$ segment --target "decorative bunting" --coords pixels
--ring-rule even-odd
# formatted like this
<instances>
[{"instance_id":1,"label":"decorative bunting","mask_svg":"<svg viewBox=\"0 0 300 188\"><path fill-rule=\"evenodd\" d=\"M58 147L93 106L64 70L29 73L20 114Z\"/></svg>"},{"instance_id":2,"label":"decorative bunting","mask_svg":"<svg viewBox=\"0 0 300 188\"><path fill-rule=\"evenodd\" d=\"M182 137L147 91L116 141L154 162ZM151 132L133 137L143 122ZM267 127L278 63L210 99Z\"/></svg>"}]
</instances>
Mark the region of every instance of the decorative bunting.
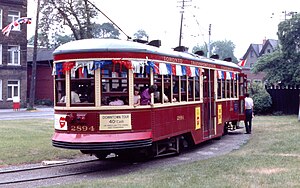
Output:
<instances>
[{"instance_id":1,"label":"decorative bunting","mask_svg":"<svg viewBox=\"0 0 300 188\"><path fill-rule=\"evenodd\" d=\"M172 75L172 65L170 64L166 64L167 69L168 73L168 75Z\"/></svg>"},{"instance_id":2,"label":"decorative bunting","mask_svg":"<svg viewBox=\"0 0 300 188\"><path fill-rule=\"evenodd\" d=\"M2 29L3 36L4 35L8 37L10 33L11 29L12 30L20 24L24 24L23 23L27 24L31 24L31 18L26 17L22 17L18 19L8 25Z\"/></svg>"},{"instance_id":3,"label":"decorative bunting","mask_svg":"<svg viewBox=\"0 0 300 188\"><path fill-rule=\"evenodd\" d=\"M191 75L189 76L194 77L196 76L196 67L190 67L190 71Z\"/></svg>"},{"instance_id":4,"label":"decorative bunting","mask_svg":"<svg viewBox=\"0 0 300 188\"><path fill-rule=\"evenodd\" d=\"M201 75L201 68L196 67L195 70L196 76L200 77Z\"/></svg>"},{"instance_id":5,"label":"decorative bunting","mask_svg":"<svg viewBox=\"0 0 300 188\"><path fill-rule=\"evenodd\" d=\"M104 65L108 65L112 64L112 61L110 60L102 60L98 61L94 61L94 65L92 69L92 70L101 69L102 69Z\"/></svg>"},{"instance_id":6,"label":"decorative bunting","mask_svg":"<svg viewBox=\"0 0 300 188\"><path fill-rule=\"evenodd\" d=\"M186 71L186 66L182 65L181 66L182 75L186 75L187 74Z\"/></svg>"},{"instance_id":7,"label":"decorative bunting","mask_svg":"<svg viewBox=\"0 0 300 188\"><path fill-rule=\"evenodd\" d=\"M113 70L111 71L115 72L115 65L118 64L120 65L120 69L119 67L120 73L122 69L122 66L125 66L128 70L132 70L133 69L133 65L132 65L131 61L127 60L112 60L113 66Z\"/></svg>"},{"instance_id":8,"label":"decorative bunting","mask_svg":"<svg viewBox=\"0 0 300 188\"><path fill-rule=\"evenodd\" d=\"M159 63L159 74L164 75L168 75L169 74L168 71L167 67L165 63Z\"/></svg>"},{"instance_id":9,"label":"decorative bunting","mask_svg":"<svg viewBox=\"0 0 300 188\"><path fill-rule=\"evenodd\" d=\"M231 80L231 76L230 72L226 72L228 71L224 72L226 73L226 80Z\"/></svg>"},{"instance_id":10,"label":"decorative bunting","mask_svg":"<svg viewBox=\"0 0 300 188\"><path fill-rule=\"evenodd\" d=\"M182 70L182 69L181 65L176 65L176 76L182 76L183 75Z\"/></svg>"},{"instance_id":11,"label":"decorative bunting","mask_svg":"<svg viewBox=\"0 0 300 188\"><path fill-rule=\"evenodd\" d=\"M63 69L62 66L63 68L62 63L54 63L52 73L52 75L62 75L63 74L62 69Z\"/></svg>"},{"instance_id":12,"label":"decorative bunting","mask_svg":"<svg viewBox=\"0 0 300 188\"><path fill-rule=\"evenodd\" d=\"M67 62L63 63L63 71L62 69L63 73L64 73L71 70L75 65L76 63L72 61L73 62Z\"/></svg>"}]
</instances>

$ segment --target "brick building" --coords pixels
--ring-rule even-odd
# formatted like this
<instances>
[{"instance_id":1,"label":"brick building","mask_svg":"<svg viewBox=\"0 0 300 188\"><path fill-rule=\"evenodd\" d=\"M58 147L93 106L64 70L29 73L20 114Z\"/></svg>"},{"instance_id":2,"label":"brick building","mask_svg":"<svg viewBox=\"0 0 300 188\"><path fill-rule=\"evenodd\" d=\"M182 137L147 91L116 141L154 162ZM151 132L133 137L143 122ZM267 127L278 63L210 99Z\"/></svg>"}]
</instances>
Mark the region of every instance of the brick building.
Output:
<instances>
[{"instance_id":1,"label":"brick building","mask_svg":"<svg viewBox=\"0 0 300 188\"><path fill-rule=\"evenodd\" d=\"M27 24L21 24L18 26L13 28L8 37L0 33L0 108L11 108L13 99L15 97L20 99L23 106L26 104L27 76ZM0 0L0 27L1 29L21 17L26 17L27 13L27 0Z\"/></svg>"}]
</instances>

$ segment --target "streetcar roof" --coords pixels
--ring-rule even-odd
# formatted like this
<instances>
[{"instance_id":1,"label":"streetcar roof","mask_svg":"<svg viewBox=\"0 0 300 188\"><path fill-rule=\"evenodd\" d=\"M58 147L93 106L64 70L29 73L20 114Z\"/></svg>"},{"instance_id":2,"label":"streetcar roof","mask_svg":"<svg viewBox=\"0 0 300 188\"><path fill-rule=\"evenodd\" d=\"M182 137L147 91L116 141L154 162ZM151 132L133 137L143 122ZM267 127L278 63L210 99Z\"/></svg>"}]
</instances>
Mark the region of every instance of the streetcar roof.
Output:
<instances>
[{"instance_id":1,"label":"streetcar roof","mask_svg":"<svg viewBox=\"0 0 300 188\"><path fill-rule=\"evenodd\" d=\"M183 52L179 52L169 49L160 48L140 43L136 42L117 39L83 39L69 42L62 45L53 52L53 56L61 54L75 53L94 52L134 52L147 53L159 55L168 56L175 58L181 58L196 61L198 61L220 65L234 68L241 69L237 64L230 62L205 57L190 53Z\"/></svg>"}]
</instances>

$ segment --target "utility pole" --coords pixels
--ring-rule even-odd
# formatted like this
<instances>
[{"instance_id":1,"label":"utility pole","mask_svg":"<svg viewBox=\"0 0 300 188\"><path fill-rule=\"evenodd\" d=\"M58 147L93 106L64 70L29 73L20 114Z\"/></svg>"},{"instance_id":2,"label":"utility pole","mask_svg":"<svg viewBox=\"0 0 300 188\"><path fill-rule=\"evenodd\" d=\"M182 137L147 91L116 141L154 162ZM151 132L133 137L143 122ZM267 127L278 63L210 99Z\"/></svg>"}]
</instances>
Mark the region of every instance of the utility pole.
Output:
<instances>
[{"instance_id":1,"label":"utility pole","mask_svg":"<svg viewBox=\"0 0 300 188\"><path fill-rule=\"evenodd\" d=\"M208 49L207 55L208 59L210 57L210 53L211 49L210 50L210 45L211 41L210 43L211 31L211 24L209 24L209 30L208 35L209 33L208 38L209 36L208 41L208 47L207 51Z\"/></svg>"},{"instance_id":2,"label":"utility pole","mask_svg":"<svg viewBox=\"0 0 300 188\"><path fill-rule=\"evenodd\" d=\"M37 49L38 31L39 18L40 6L40 0L38 0L37 3L36 23L35 28L34 42L33 53L32 71L31 78L30 92L29 105L27 108L28 109L34 109L35 94L36 88L36 67L37 53Z\"/></svg>"},{"instance_id":3,"label":"utility pole","mask_svg":"<svg viewBox=\"0 0 300 188\"><path fill-rule=\"evenodd\" d=\"M188 2L192 2L191 1L187 1L183 0L182 1L178 1L182 3L181 9L180 14L181 12L181 18L180 27L179 42L179 46L181 46L182 33L183 23L183 18L184 10L185 6L188 6L184 3Z\"/></svg>"}]
</instances>

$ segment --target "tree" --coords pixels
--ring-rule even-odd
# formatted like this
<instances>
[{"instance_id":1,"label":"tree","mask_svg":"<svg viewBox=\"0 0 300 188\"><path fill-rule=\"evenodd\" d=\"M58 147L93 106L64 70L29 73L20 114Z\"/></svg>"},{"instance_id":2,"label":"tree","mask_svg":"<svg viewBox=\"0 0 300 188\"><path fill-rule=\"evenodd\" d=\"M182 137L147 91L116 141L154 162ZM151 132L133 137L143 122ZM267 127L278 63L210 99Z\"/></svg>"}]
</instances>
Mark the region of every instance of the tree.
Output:
<instances>
[{"instance_id":1,"label":"tree","mask_svg":"<svg viewBox=\"0 0 300 188\"><path fill-rule=\"evenodd\" d=\"M92 33L95 22L91 20L98 15L94 7L90 5L88 0L43 0L43 2L41 5L41 11L42 15L39 26L41 32L39 33L42 35L38 38L42 38L49 47L51 42L52 43L58 33L64 33L65 27L66 26L70 29L75 40L90 38L94 38Z\"/></svg>"},{"instance_id":2,"label":"tree","mask_svg":"<svg viewBox=\"0 0 300 188\"><path fill-rule=\"evenodd\" d=\"M252 92L250 92L253 97L254 104L254 112L258 114L261 114L270 113L272 103L272 99L270 95L266 90L263 84L259 83L253 83L251 86L250 91Z\"/></svg>"},{"instance_id":3,"label":"tree","mask_svg":"<svg viewBox=\"0 0 300 188\"><path fill-rule=\"evenodd\" d=\"M101 24L94 24L92 29L92 33L93 37L98 38L119 38L120 33L118 29L115 28L113 24L109 23L105 23Z\"/></svg>"},{"instance_id":4,"label":"tree","mask_svg":"<svg viewBox=\"0 0 300 188\"><path fill-rule=\"evenodd\" d=\"M220 57L220 59L224 59L230 57L232 58L232 62L233 62L237 63L238 61L236 57L234 56L234 52L235 46L232 41L228 40L230 41L224 40L226 41L217 41L212 43L211 45L212 53L214 54L218 54Z\"/></svg>"},{"instance_id":5,"label":"tree","mask_svg":"<svg viewBox=\"0 0 300 188\"><path fill-rule=\"evenodd\" d=\"M224 40L226 41L216 41L211 43L211 45L210 45L212 50L211 51L212 53L210 54L218 54L221 60L222 59L228 58L230 57L232 58L232 62L237 63L238 61L236 57L234 56L234 52L235 46L232 41L228 40L230 41ZM202 50L204 53L206 55L208 51L207 49L207 45L206 44L201 46L196 46L193 48L193 52L195 52L199 50Z\"/></svg>"},{"instance_id":6,"label":"tree","mask_svg":"<svg viewBox=\"0 0 300 188\"><path fill-rule=\"evenodd\" d=\"M61 0L63 1L55 0L42 0L43 2L41 6L42 17L39 25L40 31L38 38L39 38L39 46L54 48L64 43L72 40L76 40L90 38L118 38L120 34L119 30L115 28L114 24L109 23L97 24L95 19L99 11L103 14L95 5L91 4L89 0ZM66 35L65 32L66 28L70 28L71 34Z\"/></svg>"},{"instance_id":7,"label":"tree","mask_svg":"<svg viewBox=\"0 0 300 188\"><path fill-rule=\"evenodd\" d=\"M277 84L285 86L291 85L293 86L300 85L300 23L300 14L295 14L292 18L284 21L279 24L277 33L280 44L280 48L272 53L263 55L254 66L251 70L255 73L262 72L266 72L266 81L271 84ZM298 119L300 122L300 94L299 97L299 110Z\"/></svg>"},{"instance_id":8,"label":"tree","mask_svg":"<svg viewBox=\"0 0 300 188\"><path fill-rule=\"evenodd\" d=\"M279 49L270 54L266 54L259 58L257 62L251 70L255 73L262 72L266 73L265 79L268 83L273 84L279 84L284 86L293 85L300 85L300 25L300 14L294 15L291 19L281 22L278 27L278 38L281 45L280 45Z\"/></svg>"},{"instance_id":9,"label":"tree","mask_svg":"<svg viewBox=\"0 0 300 188\"><path fill-rule=\"evenodd\" d=\"M148 42L149 35L145 32L147 31L141 29L137 31L134 35L135 38L138 39L143 39L145 37L147 40Z\"/></svg>"},{"instance_id":10,"label":"tree","mask_svg":"<svg viewBox=\"0 0 300 188\"><path fill-rule=\"evenodd\" d=\"M203 51L205 57L206 55L207 57L207 53L208 51L206 43L204 45L200 46L198 45L193 47L192 52L195 53L197 51Z\"/></svg>"}]
</instances>

